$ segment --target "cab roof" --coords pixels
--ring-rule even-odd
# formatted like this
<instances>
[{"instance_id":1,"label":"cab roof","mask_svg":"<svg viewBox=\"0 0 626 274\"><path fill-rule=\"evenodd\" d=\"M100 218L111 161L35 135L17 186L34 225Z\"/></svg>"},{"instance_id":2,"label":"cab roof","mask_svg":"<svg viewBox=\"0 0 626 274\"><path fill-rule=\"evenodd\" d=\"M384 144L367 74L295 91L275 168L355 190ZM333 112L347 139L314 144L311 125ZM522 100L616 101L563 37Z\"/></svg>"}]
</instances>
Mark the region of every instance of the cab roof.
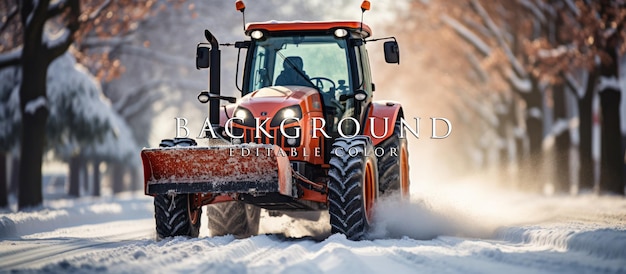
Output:
<instances>
[{"instance_id":1,"label":"cab roof","mask_svg":"<svg viewBox=\"0 0 626 274\"><path fill-rule=\"evenodd\" d=\"M367 24L356 21L269 21L267 22L256 22L247 24L245 31L245 35L250 35L251 32L255 30L264 30L268 32L295 31L319 31L343 28L361 35L366 38L372 35L372 30ZM362 25L362 31L360 30Z\"/></svg>"}]
</instances>

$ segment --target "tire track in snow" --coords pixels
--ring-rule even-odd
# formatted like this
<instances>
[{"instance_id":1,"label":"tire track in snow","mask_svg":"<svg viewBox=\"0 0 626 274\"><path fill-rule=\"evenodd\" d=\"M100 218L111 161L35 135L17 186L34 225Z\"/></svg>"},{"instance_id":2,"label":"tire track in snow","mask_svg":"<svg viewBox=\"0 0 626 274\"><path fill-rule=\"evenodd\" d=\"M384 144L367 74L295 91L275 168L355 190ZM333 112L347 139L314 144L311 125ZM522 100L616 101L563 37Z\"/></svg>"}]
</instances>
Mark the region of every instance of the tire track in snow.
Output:
<instances>
[{"instance_id":1,"label":"tire track in snow","mask_svg":"<svg viewBox=\"0 0 626 274\"><path fill-rule=\"evenodd\" d=\"M7 240L0 245L6 245L10 246L18 242L29 241L36 242L36 245L30 245L25 248L13 249L0 254L0 270L23 269L34 268L39 267L69 258L79 256L93 251L99 249L117 247L141 241L140 239L153 238L154 234L151 228L147 230L145 226L130 226L130 229L126 228L123 233L113 230L101 234L97 237L78 238L60 237L56 237L44 239L31 237L27 239Z\"/></svg>"}]
</instances>

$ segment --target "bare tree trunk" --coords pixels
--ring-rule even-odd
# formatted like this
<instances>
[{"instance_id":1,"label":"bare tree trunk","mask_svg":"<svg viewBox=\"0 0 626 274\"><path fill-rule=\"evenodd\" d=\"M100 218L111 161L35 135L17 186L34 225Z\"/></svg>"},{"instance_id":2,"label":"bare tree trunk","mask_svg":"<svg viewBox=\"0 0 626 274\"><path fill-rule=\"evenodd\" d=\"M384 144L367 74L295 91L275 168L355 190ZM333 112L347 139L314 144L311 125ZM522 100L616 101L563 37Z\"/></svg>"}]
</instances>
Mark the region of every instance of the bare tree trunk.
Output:
<instances>
[{"instance_id":1,"label":"bare tree trunk","mask_svg":"<svg viewBox=\"0 0 626 274\"><path fill-rule=\"evenodd\" d=\"M70 158L69 165L69 182L68 195L75 197L79 197L80 195L80 164L81 160L79 156L73 156Z\"/></svg>"},{"instance_id":2,"label":"bare tree trunk","mask_svg":"<svg viewBox=\"0 0 626 274\"><path fill-rule=\"evenodd\" d=\"M626 185L626 135L622 135L622 150L621 155L623 155L622 176L622 183L625 187Z\"/></svg>"},{"instance_id":3,"label":"bare tree trunk","mask_svg":"<svg viewBox=\"0 0 626 274\"><path fill-rule=\"evenodd\" d=\"M93 167L93 182L92 195L98 197L101 195L100 188L101 188L100 179L100 165L101 161L96 160L92 163Z\"/></svg>"},{"instance_id":4,"label":"bare tree trunk","mask_svg":"<svg viewBox=\"0 0 626 274\"><path fill-rule=\"evenodd\" d=\"M131 190L136 191L134 190L139 190L143 189L143 184L142 177L136 168L131 168L129 172L130 172L131 176L131 187L130 185Z\"/></svg>"},{"instance_id":5,"label":"bare tree trunk","mask_svg":"<svg viewBox=\"0 0 626 274\"><path fill-rule=\"evenodd\" d=\"M113 164L112 165L112 174L111 178L112 182L112 190L114 194L116 194L122 192L126 190L125 187L124 176L126 171L125 166L119 163L115 163Z\"/></svg>"},{"instance_id":6,"label":"bare tree trunk","mask_svg":"<svg viewBox=\"0 0 626 274\"><path fill-rule=\"evenodd\" d=\"M527 168L526 173L528 177L528 181L524 183L526 184L526 189L527 189L533 192L540 192L543 188L543 177L542 164L543 160L542 145L542 138L543 124L540 119L531 118L526 120L529 139L529 154L526 159L527 163Z\"/></svg>"},{"instance_id":7,"label":"bare tree trunk","mask_svg":"<svg viewBox=\"0 0 626 274\"><path fill-rule=\"evenodd\" d=\"M600 97L602 109L602 135L601 150L600 191L606 191L617 194L624 195L623 172L624 159L622 153L620 115L621 92L618 89L608 88L600 92Z\"/></svg>"},{"instance_id":8,"label":"bare tree trunk","mask_svg":"<svg viewBox=\"0 0 626 274\"><path fill-rule=\"evenodd\" d=\"M30 1L22 1L20 7L24 28L24 43L22 49L22 79L19 92L22 120L21 143L18 198L18 209L39 205L43 203L42 186L42 175L41 171L43 151L45 136L45 127L48 116L48 101L46 95L47 68L50 60L47 55L48 51L43 42L43 32L49 1L42 1L37 5Z\"/></svg>"},{"instance_id":9,"label":"bare tree trunk","mask_svg":"<svg viewBox=\"0 0 626 274\"><path fill-rule=\"evenodd\" d=\"M42 174L41 170L44 150L45 130L46 123L49 113L49 104L46 92L47 88L46 84L48 65L57 57L66 52L73 40L73 35L79 27L80 4L78 0L67 1L67 6L69 10L66 14L67 29L70 33L69 37L51 46L43 38L45 22L56 15L49 13L48 7L51 1L19 1L19 6L23 28L23 42L21 59L22 79L19 90L20 104L20 109L22 117L21 146L21 162L19 174L20 188L18 192L18 209L39 205L43 203L42 186Z\"/></svg>"},{"instance_id":10,"label":"bare tree trunk","mask_svg":"<svg viewBox=\"0 0 626 274\"><path fill-rule=\"evenodd\" d=\"M621 88L619 84L619 62L618 47L620 43L618 34L613 34L607 40L604 51L610 58L603 58L600 67L601 82L602 86L599 92L602 112L601 157L600 182L600 191L606 191L623 195L625 194L623 173L624 159L624 155L622 154L620 110L621 96ZM613 5L608 1L603 1L601 11ZM623 30L623 26L619 26L618 31ZM613 17L609 15L609 20Z\"/></svg>"},{"instance_id":11,"label":"bare tree trunk","mask_svg":"<svg viewBox=\"0 0 626 274\"><path fill-rule=\"evenodd\" d=\"M15 194L16 196L19 188L19 173L20 167L19 169L20 163L20 159L18 156L14 155L13 154L12 158L10 181L9 193Z\"/></svg>"},{"instance_id":12,"label":"bare tree trunk","mask_svg":"<svg viewBox=\"0 0 626 274\"><path fill-rule=\"evenodd\" d=\"M519 188L522 182L523 177L522 166L524 164L525 154L527 153L527 149L525 145L526 141L525 137L522 133L521 127L522 129L521 123L519 118L523 112L520 107L520 101L512 100L510 107L511 118L510 119L514 124L513 135L514 139L515 151L515 170L514 187Z\"/></svg>"},{"instance_id":13,"label":"bare tree trunk","mask_svg":"<svg viewBox=\"0 0 626 274\"><path fill-rule=\"evenodd\" d=\"M82 158L80 164L79 163L80 177L80 185L83 191L81 192L89 194L89 178L88 167L86 159ZM79 189L79 194L80 192L80 187Z\"/></svg>"},{"instance_id":14,"label":"bare tree trunk","mask_svg":"<svg viewBox=\"0 0 626 274\"><path fill-rule=\"evenodd\" d=\"M20 90L20 95L22 118L21 149L21 162L19 174L20 182L18 193L18 208L37 206L43 203L42 186L42 174L41 172L45 131L45 126L48 115L48 110L46 106L38 107L33 111L26 108L27 104L35 105L36 100L42 100L47 103L46 93L46 84L47 66L42 65L40 60L46 59L41 53L35 53L31 56L28 56L25 45L23 57L23 78ZM43 68L33 68L33 66L43 66Z\"/></svg>"},{"instance_id":15,"label":"bare tree trunk","mask_svg":"<svg viewBox=\"0 0 626 274\"><path fill-rule=\"evenodd\" d=\"M569 128L569 124L567 129L559 133L555 138L555 173L554 179L555 185L555 191L558 193L569 192L570 188L570 182L571 178L570 173L570 153L571 141ZM568 122L566 90L563 84L556 84L553 88L554 118L556 123Z\"/></svg>"},{"instance_id":16,"label":"bare tree trunk","mask_svg":"<svg viewBox=\"0 0 626 274\"><path fill-rule=\"evenodd\" d=\"M529 156L525 159L526 163L526 182L522 182L527 186L525 188L533 192L542 192L544 181L542 168L543 158L542 146L543 140L543 121L544 117L543 108L543 95L539 88L538 80L531 76L532 85L533 87L531 92L525 99L527 105L526 128L529 139Z\"/></svg>"},{"instance_id":17,"label":"bare tree trunk","mask_svg":"<svg viewBox=\"0 0 626 274\"><path fill-rule=\"evenodd\" d=\"M592 190L595 185L595 172L592 154L592 149L593 107L593 97L598 75L597 69L590 72L584 94L578 101L579 119L579 138L580 142L579 147L579 159L580 163L578 176L579 180L578 185L579 190Z\"/></svg>"},{"instance_id":18,"label":"bare tree trunk","mask_svg":"<svg viewBox=\"0 0 626 274\"><path fill-rule=\"evenodd\" d=\"M8 190L7 185L8 187L7 181L8 183L7 164L7 154L5 153L0 153L0 208L3 208L8 206Z\"/></svg>"}]
</instances>

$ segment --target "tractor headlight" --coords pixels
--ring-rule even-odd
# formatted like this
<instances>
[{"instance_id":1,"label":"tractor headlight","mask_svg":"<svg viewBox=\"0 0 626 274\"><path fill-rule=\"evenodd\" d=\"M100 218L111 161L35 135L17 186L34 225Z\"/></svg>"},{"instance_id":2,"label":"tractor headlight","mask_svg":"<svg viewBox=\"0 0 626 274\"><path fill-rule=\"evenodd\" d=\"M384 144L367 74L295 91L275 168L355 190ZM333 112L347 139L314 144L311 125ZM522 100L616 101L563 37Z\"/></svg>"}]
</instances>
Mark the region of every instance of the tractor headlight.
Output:
<instances>
[{"instance_id":1,"label":"tractor headlight","mask_svg":"<svg viewBox=\"0 0 626 274\"><path fill-rule=\"evenodd\" d=\"M274 116L270 124L271 127L279 126L283 120L288 119L290 119L284 123L286 124L293 123L297 119L301 119L302 117L302 112L301 108L297 105L287 107L280 110Z\"/></svg>"},{"instance_id":2,"label":"tractor headlight","mask_svg":"<svg viewBox=\"0 0 626 274\"><path fill-rule=\"evenodd\" d=\"M235 117L240 118L245 120L248 116L247 112L246 111L242 109L238 109L236 113L235 112Z\"/></svg>"},{"instance_id":3,"label":"tractor headlight","mask_svg":"<svg viewBox=\"0 0 626 274\"><path fill-rule=\"evenodd\" d=\"M237 107L237 108L234 112L234 117L238 118L240 119L237 119L231 120L235 123L246 126L250 127L254 127L255 126L255 122L254 118L252 114L248 109L241 107Z\"/></svg>"},{"instance_id":4,"label":"tractor headlight","mask_svg":"<svg viewBox=\"0 0 626 274\"><path fill-rule=\"evenodd\" d=\"M292 109L288 108L290 109L285 109L282 114L284 119L293 118L296 116L296 112Z\"/></svg>"},{"instance_id":5,"label":"tractor headlight","mask_svg":"<svg viewBox=\"0 0 626 274\"><path fill-rule=\"evenodd\" d=\"M295 147L298 141L296 138L287 138L287 141L286 141L288 145L293 147L294 145Z\"/></svg>"},{"instance_id":6,"label":"tractor headlight","mask_svg":"<svg viewBox=\"0 0 626 274\"><path fill-rule=\"evenodd\" d=\"M263 38L264 37L264 33L262 31L258 30L254 30L250 35L253 39L259 40Z\"/></svg>"}]
</instances>

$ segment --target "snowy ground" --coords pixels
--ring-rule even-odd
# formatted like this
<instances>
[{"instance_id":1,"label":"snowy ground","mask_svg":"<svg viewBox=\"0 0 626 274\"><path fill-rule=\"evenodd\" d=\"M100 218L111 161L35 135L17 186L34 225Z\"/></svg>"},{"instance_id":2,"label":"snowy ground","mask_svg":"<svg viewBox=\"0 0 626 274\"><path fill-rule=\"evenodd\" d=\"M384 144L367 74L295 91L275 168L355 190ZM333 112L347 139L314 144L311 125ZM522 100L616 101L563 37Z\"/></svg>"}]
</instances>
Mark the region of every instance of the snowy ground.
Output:
<instances>
[{"instance_id":1,"label":"snowy ground","mask_svg":"<svg viewBox=\"0 0 626 274\"><path fill-rule=\"evenodd\" d=\"M0 273L10 270L64 272L164 272L231 273L410 273L626 273L626 199L617 197L549 197L490 190L467 182L435 187L417 187L411 202L382 201L377 208L377 223L367 241L351 242L340 234L324 238L327 227L304 221L294 221L285 216L277 217L262 216L262 235L245 239L236 239L231 236L208 238L206 225L198 239L175 238L155 242L153 211L151 199L138 194L112 198L67 200L63 199L47 201L43 209L19 213L0 213ZM312 236L322 236L321 241Z\"/></svg>"}]
</instances>

